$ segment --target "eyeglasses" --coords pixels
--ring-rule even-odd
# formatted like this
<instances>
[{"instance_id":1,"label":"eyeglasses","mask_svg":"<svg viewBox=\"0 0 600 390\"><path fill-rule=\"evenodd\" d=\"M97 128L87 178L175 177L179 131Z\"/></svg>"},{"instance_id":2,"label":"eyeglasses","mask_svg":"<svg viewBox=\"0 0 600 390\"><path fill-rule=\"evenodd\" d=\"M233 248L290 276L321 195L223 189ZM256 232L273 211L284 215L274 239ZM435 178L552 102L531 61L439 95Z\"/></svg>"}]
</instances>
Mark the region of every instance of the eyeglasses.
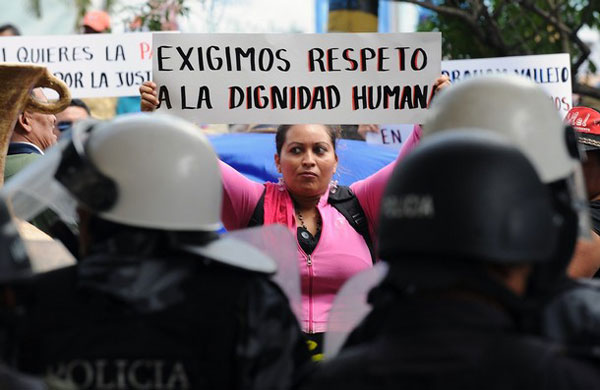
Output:
<instances>
[{"instance_id":1,"label":"eyeglasses","mask_svg":"<svg viewBox=\"0 0 600 390\"><path fill-rule=\"evenodd\" d=\"M60 132L64 132L66 130L70 129L73 125L73 121L61 121L57 123L57 128L58 128Z\"/></svg>"}]
</instances>

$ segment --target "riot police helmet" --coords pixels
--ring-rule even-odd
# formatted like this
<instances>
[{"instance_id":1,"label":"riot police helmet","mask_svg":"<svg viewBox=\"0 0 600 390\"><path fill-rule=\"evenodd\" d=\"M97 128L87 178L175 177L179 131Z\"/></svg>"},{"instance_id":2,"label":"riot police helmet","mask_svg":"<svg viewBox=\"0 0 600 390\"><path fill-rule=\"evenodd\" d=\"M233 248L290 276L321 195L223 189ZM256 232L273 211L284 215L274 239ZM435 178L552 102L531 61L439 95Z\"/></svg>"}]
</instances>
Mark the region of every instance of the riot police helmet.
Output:
<instances>
[{"instance_id":1,"label":"riot police helmet","mask_svg":"<svg viewBox=\"0 0 600 390\"><path fill-rule=\"evenodd\" d=\"M579 235L583 238L589 238L591 226L587 204L586 193L575 134L571 126L565 126L550 96L539 86L527 78L515 75L502 74L481 76L459 82L440 93L433 102L423 127L424 138L445 130L460 128L467 129L487 129L504 135L527 156L543 182L550 186L557 205L563 214L564 224L579 223Z\"/></svg>"},{"instance_id":2,"label":"riot police helmet","mask_svg":"<svg viewBox=\"0 0 600 390\"><path fill-rule=\"evenodd\" d=\"M379 230L379 257L392 264L415 258L442 259L450 258L507 265L523 263L544 263L553 261L559 235L560 219L553 207L550 193L527 158L503 136L486 131L456 130L441 133L428 138L395 168L386 188L382 202Z\"/></svg>"},{"instance_id":3,"label":"riot police helmet","mask_svg":"<svg viewBox=\"0 0 600 390\"><path fill-rule=\"evenodd\" d=\"M147 229L167 237L174 242L168 245L234 266L272 274L277 268L273 259L251 245L233 236L220 237L216 234L222 226L220 216L223 190L218 159L209 141L200 128L185 120L161 113L138 113L119 117L110 121L81 121L41 158L32 163L12 179L0 192L10 201L17 216L27 220L41 210L50 208L67 223L78 223L76 208L87 210L95 219L115 224L124 229ZM103 226L102 234L111 235L111 231Z\"/></svg>"}]
</instances>

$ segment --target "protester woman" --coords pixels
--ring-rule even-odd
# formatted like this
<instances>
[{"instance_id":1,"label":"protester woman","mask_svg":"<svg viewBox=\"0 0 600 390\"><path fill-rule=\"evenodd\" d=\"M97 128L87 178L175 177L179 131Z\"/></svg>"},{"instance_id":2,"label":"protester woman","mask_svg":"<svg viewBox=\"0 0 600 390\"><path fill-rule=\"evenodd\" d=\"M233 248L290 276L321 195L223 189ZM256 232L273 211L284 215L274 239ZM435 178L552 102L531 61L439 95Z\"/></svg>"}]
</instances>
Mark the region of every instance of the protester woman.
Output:
<instances>
[{"instance_id":1,"label":"protester woman","mask_svg":"<svg viewBox=\"0 0 600 390\"><path fill-rule=\"evenodd\" d=\"M257 207L262 208L261 223L268 224L277 223L285 225L296 234L302 293L302 330L321 348L322 335L326 330L328 315L336 294L345 281L355 274L372 266L373 262L369 247L364 238L330 202L331 196L341 189L332 180L338 164L336 149L336 129L330 126L317 124L280 125L276 134L276 144L275 165L282 176L279 183L258 183L248 179L221 161L221 169L224 190L223 194L222 219L226 228L232 230L247 227L255 216ZM371 237L376 237L376 225L383 189L396 163L392 163L365 179L354 183L349 187L362 208ZM142 111L153 111L158 104L155 83L147 82L139 88L142 98ZM420 128L417 126L396 161L415 146L420 136ZM447 78L442 77L435 81L438 90L449 84Z\"/></svg>"}]
</instances>

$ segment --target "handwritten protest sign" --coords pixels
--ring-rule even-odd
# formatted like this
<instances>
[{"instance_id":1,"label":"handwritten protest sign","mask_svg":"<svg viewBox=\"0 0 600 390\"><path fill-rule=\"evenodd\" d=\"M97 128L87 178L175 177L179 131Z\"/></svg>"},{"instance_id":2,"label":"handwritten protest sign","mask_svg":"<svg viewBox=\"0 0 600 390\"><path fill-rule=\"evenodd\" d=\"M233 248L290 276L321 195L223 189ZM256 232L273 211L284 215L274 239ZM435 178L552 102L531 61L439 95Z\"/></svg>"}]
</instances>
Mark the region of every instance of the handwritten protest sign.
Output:
<instances>
[{"instance_id":1,"label":"handwritten protest sign","mask_svg":"<svg viewBox=\"0 0 600 390\"><path fill-rule=\"evenodd\" d=\"M400 149L404 141L409 138L414 128L414 124L405 124L389 125L379 125L379 132L370 132L366 134L366 143L386 145L395 149Z\"/></svg>"},{"instance_id":2,"label":"handwritten protest sign","mask_svg":"<svg viewBox=\"0 0 600 390\"><path fill-rule=\"evenodd\" d=\"M33 63L47 66L54 75L65 82L70 89L73 97L89 97L130 96L139 95L138 86L145 81L151 79L152 64L151 33L131 33L127 34L93 34L79 35L0 37L0 62Z\"/></svg>"},{"instance_id":3,"label":"handwritten protest sign","mask_svg":"<svg viewBox=\"0 0 600 390\"><path fill-rule=\"evenodd\" d=\"M548 55L541 55L506 57L459 60L448 60L442 61L442 73L448 76L453 84L475 76L501 73L508 74L517 74L528 78L539 84L548 94L563 118L572 106L572 97L570 63L569 54L550 54ZM403 141L408 138L413 128L413 124L381 125L379 133L367 133L367 143L382 144L399 149Z\"/></svg>"},{"instance_id":4,"label":"handwritten protest sign","mask_svg":"<svg viewBox=\"0 0 600 390\"><path fill-rule=\"evenodd\" d=\"M153 77L159 88L160 111L170 112L195 122L214 123L387 123L418 122L422 120L433 91L433 82L441 70L441 37L439 33L383 34L153 34Z\"/></svg>"},{"instance_id":5,"label":"handwritten protest sign","mask_svg":"<svg viewBox=\"0 0 600 390\"><path fill-rule=\"evenodd\" d=\"M561 54L537 55L461 60L442 61L442 73L448 76L453 83L479 75L501 73L522 75L536 82L548 93L563 118L572 106L572 94L570 64L570 58L568 54Z\"/></svg>"}]
</instances>

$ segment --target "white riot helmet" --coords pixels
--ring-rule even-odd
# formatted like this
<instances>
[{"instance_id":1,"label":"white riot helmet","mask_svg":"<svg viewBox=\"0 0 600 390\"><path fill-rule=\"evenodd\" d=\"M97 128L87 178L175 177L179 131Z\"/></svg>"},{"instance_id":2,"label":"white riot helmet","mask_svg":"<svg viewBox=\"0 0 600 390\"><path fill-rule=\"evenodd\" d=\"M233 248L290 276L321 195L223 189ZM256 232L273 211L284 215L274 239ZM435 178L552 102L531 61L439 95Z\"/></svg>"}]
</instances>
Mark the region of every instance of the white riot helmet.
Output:
<instances>
[{"instance_id":1,"label":"white riot helmet","mask_svg":"<svg viewBox=\"0 0 600 390\"><path fill-rule=\"evenodd\" d=\"M569 150L565 136L565 127L550 97L535 83L523 77L503 75L493 75L474 78L459 82L441 93L434 99L426 122L423 126L423 135L428 136L443 130L472 128L489 129L503 134L515 143L533 164L543 182L548 183L567 177L579 166L578 156L573 154L573 150Z\"/></svg>"},{"instance_id":2,"label":"white riot helmet","mask_svg":"<svg viewBox=\"0 0 600 390\"><path fill-rule=\"evenodd\" d=\"M73 142L63 153L62 161L55 176L72 195L103 219L132 226L168 230L214 231L221 227L220 218L222 187L216 155L207 139L195 125L181 119L158 114L134 114L120 117L110 122L100 122L84 124L87 128L78 128L73 131Z\"/></svg>"},{"instance_id":3,"label":"white riot helmet","mask_svg":"<svg viewBox=\"0 0 600 390\"><path fill-rule=\"evenodd\" d=\"M260 242L265 234L275 235L275 251L281 254L288 243L282 233L264 229L245 234L239 233L217 237L215 233L221 226L220 217L222 197L222 185L217 157L208 140L198 127L184 120L164 114L134 114L122 116L112 121L87 121L79 123L43 156L32 163L8 181L0 192L0 196L8 201L15 216L27 221L50 208L69 226L78 226L76 207L85 207L101 219L130 227L172 232L173 237L206 232L207 241L197 245L175 239L173 245L179 249L198 254L225 264L258 272L273 273L277 270L276 261L252 241Z\"/></svg>"},{"instance_id":4,"label":"white riot helmet","mask_svg":"<svg viewBox=\"0 0 600 390\"><path fill-rule=\"evenodd\" d=\"M532 81L516 75L491 75L478 77L462 81L442 92L434 99L426 121L423 127L423 136L427 137L437 132L452 129L486 129L501 133L514 143L528 158L544 183L548 184L565 181L569 191L573 209L579 214L580 236L585 237L589 236L590 226L586 195L577 146L576 137L572 129L565 127L550 97Z\"/></svg>"}]
</instances>

